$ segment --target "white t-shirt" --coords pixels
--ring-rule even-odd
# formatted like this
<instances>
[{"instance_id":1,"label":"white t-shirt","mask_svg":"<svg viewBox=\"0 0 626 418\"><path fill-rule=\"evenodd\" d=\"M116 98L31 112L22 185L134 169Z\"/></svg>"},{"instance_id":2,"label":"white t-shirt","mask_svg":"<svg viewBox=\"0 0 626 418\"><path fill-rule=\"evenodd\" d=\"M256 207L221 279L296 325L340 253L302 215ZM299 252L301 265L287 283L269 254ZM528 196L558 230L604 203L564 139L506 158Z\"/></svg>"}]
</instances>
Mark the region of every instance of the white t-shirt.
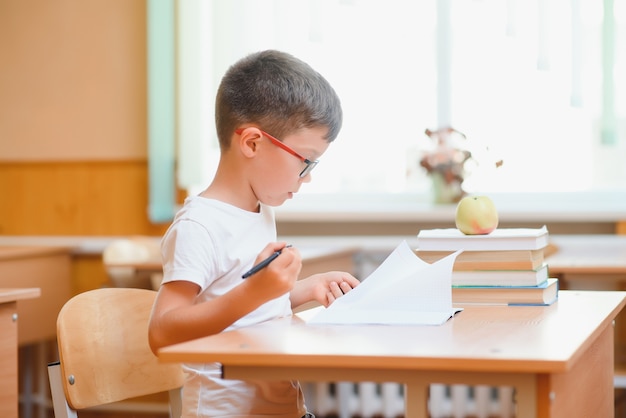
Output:
<instances>
[{"instance_id":1,"label":"white t-shirt","mask_svg":"<svg viewBox=\"0 0 626 418\"><path fill-rule=\"evenodd\" d=\"M276 231L273 210L262 204L259 213L249 212L220 201L194 196L187 199L163 238L162 249L164 277L163 283L181 280L196 283L201 289L196 299L196 303L215 298L242 283L242 275L251 268L259 252L270 242L276 241ZM298 418L307 413L302 392L298 381L242 381L221 379L221 366L216 363L206 364L188 364L184 365L187 376L183 389L183 418L234 417L271 417ZM233 329L258 323L291 314L289 295L285 295L264 304L228 328Z\"/></svg>"}]
</instances>

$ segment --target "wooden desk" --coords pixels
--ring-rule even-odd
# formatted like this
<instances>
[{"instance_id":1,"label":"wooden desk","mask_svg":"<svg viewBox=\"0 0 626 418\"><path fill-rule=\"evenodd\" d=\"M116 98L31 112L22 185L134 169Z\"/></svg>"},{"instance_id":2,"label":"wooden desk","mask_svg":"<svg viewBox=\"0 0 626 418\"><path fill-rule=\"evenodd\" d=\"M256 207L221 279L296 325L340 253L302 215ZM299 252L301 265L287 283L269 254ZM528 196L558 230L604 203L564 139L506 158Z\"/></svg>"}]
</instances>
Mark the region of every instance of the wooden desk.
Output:
<instances>
[{"instance_id":1,"label":"wooden desk","mask_svg":"<svg viewBox=\"0 0 626 418\"><path fill-rule=\"evenodd\" d=\"M19 333L18 337L20 345L37 343L56 339L56 320L58 313L65 302L72 297L71 272L71 256L69 248L59 247L24 246L0 246L0 288L41 288L41 298L24 301L18 305L18 314L22 320L19 324Z\"/></svg>"},{"instance_id":2,"label":"wooden desk","mask_svg":"<svg viewBox=\"0 0 626 418\"><path fill-rule=\"evenodd\" d=\"M556 246L556 252L546 259L551 276L559 278L560 289L611 290L626 290L626 236L622 235L558 235L550 237L551 242ZM623 313L616 318L615 329L615 387L626 388L626 314Z\"/></svg>"},{"instance_id":3,"label":"wooden desk","mask_svg":"<svg viewBox=\"0 0 626 418\"><path fill-rule=\"evenodd\" d=\"M550 242L556 246L556 253L546 258L551 274L561 277L567 280L573 280L582 277L594 276L591 280L606 282L611 282L615 279L626 280L626 236L616 235L558 235L550 237ZM596 284L602 287L602 282Z\"/></svg>"},{"instance_id":4,"label":"wooden desk","mask_svg":"<svg viewBox=\"0 0 626 418\"><path fill-rule=\"evenodd\" d=\"M18 301L40 297L40 290L36 288L10 289L0 288L0 416L5 417L18 417L18 323L22 322L23 318L18 315Z\"/></svg>"},{"instance_id":5,"label":"wooden desk","mask_svg":"<svg viewBox=\"0 0 626 418\"><path fill-rule=\"evenodd\" d=\"M613 320L625 304L626 292L562 291L558 302L548 307L469 307L442 326L308 326L296 316L174 345L160 350L158 357L164 362L219 362L223 364L225 378L296 379L304 381L359 381L400 382L406 385L406 417L427 417L427 391L430 383L459 383L516 386L517 417L532 417L613 416Z\"/></svg>"}]
</instances>

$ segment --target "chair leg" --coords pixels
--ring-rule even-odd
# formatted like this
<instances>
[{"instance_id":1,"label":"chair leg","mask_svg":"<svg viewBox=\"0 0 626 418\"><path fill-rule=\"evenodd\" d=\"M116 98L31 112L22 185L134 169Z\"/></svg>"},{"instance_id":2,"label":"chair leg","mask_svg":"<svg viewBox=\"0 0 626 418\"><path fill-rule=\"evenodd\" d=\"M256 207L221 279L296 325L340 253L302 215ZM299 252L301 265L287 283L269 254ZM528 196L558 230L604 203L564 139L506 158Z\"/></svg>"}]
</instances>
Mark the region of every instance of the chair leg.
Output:
<instances>
[{"instance_id":1,"label":"chair leg","mask_svg":"<svg viewBox=\"0 0 626 418\"><path fill-rule=\"evenodd\" d=\"M169 391L169 408L170 418L180 418L182 414L182 399L181 388L177 388Z\"/></svg>"},{"instance_id":2,"label":"chair leg","mask_svg":"<svg viewBox=\"0 0 626 418\"><path fill-rule=\"evenodd\" d=\"M51 395L54 413L55 418L78 418L77 412L70 407L67 402L63 388L61 370L59 362L56 362L48 364L48 374L50 383Z\"/></svg>"}]
</instances>

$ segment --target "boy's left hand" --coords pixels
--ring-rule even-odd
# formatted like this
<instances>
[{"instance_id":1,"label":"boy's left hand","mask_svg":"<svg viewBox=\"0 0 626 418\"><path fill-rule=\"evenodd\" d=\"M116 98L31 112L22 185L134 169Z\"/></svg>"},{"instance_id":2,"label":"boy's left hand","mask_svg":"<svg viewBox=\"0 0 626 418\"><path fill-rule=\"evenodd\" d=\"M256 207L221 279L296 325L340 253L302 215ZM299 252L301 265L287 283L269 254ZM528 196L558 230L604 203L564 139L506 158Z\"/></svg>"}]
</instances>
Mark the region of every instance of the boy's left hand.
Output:
<instances>
[{"instance_id":1,"label":"boy's left hand","mask_svg":"<svg viewBox=\"0 0 626 418\"><path fill-rule=\"evenodd\" d=\"M327 307L337 299L350 291L360 284L359 280L347 272L335 271L324 273L314 275L306 279L312 281L312 295L315 300L324 306Z\"/></svg>"}]
</instances>

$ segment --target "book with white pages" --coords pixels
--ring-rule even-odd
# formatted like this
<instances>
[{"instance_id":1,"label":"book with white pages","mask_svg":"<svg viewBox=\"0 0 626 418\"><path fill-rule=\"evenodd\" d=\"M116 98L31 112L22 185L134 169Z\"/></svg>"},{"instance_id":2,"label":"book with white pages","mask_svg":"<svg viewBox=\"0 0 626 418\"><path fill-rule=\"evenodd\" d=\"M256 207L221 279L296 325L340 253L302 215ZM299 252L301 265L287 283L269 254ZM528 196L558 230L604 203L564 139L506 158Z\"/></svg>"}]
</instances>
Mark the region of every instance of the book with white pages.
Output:
<instances>
[{"instance_id":1,"label":"book with white pages","mask_svg":"<svg viewBox=\"0 0 626 418\"><path fill-rule=\"evenodd\" d=\"M539 268L545 262L545 256L544 249L536 250L520 250L498 251L464 251L455 259L454 270L457 271L490 270L531 270ZM430 263L434 262L452 253L454 251L427 251L417 250L416 254L423 260Z\"/></svg>"},{"instance_id":2,"label":"book with white pages","mask_svg":"<svg viewBox=\"0 0 626 418\"><path fill-rule=\"evenodd\" d=\"M453 271L452 276L452 286L536 286L546 281L549 277L549 270L548 266L545 262L540 268L533 270L485 270L463 271Z\"/></svg>"},{"instance_id":3,"label":"book with white pages","mask_svg":"<svg viewBox=\"0 0 626 418\"><path fill-rule=\"evenodd\" d=\"M418 251L455 251L459 250L472 251L533 250L545 248L549 243L549 234L545 225L541 228L498 228L488 234L480 235L466 235L456 228L432 229L419 231L417 238Z\"/></svg>"},{"instance_id":4,"label":"book with white pages","mask_svg":"<svg viewBox=\"0 0 626 418\"><path fill-rule=\"evenodd\" d=\"M377 269L352 290L334 302L327 308L323 309L307 320L307 324L344 324L421 325L441 325L462 309L452 307L451 276L454 261L458 252L432 264L427 263L417 257L406 241L402 241Z\"/></svg>"}]
</instances>

